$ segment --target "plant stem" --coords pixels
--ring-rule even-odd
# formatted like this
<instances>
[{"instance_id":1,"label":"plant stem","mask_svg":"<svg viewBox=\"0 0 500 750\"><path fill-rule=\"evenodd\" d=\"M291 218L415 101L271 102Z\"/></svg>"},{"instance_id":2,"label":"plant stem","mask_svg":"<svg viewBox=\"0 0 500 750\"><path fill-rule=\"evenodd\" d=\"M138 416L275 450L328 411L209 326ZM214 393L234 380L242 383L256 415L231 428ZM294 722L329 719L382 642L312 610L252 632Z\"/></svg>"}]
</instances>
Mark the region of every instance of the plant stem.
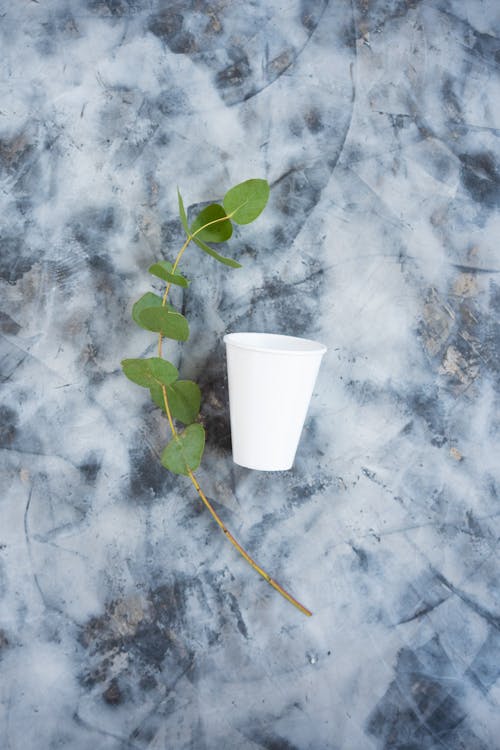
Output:
<instances>
[{"instance_id":1,"label":"plant stem","mask_svg":"<svg viewBox=\"0 0 500 750\"><path fill-rule=\"evenodd\" d=\"M266 571L262 569L244 549L227 528L202 490L193 472L188 469L188 475L202 501L224 534L231 543L251 566L258 573L277 591L294 606L306 616L311 616L312 612L300 603L269 575ZM210 225L222 221L227 220L228 216L215 220L199 228L193 235L189 235L177 256L171 271L174 273L181 259L193 236ZM177 442L179 438L171 413L166 388L162 385L162 391L166 414L173 437ZM168 283L162 299L162 306L166 305L167 298L172 284ZM158 356L162 357L162 343L163 337L160 331L158 341Z\"/></svg>"},{"instance_id":2,"label":"plant stem","mask_svg":"<svg viewBox=\"0 0 500 750\"><path fill-rule=\"evenodd\" d=\"M221 529L228 539L250 565L274 588L285 598L303 613L308 616L312 616L312 612L305 607L292 596L281 586L266 572L257 564L232 535L218 515L212 505L206 497L202 490L193 473L189 470L189 476L201 499Z\"/></svg>"}]
</instances>

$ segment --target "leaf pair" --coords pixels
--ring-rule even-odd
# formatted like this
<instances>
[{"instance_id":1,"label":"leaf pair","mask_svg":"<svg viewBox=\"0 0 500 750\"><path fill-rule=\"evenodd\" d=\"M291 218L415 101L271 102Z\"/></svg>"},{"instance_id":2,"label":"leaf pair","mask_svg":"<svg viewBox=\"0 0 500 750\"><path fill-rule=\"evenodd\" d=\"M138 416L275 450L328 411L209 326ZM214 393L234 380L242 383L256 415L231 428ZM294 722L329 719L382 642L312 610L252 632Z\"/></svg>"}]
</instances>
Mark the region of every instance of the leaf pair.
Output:
<instances>
[{"instance_id":1,"label":"leaf pair","mask_svg":"<svg viewBox=\"0 0 500 750\"><path fill-rule=\"evenodd\" d=\"M132 318L139 326L147 330L160 333L165 337L180 341L186 341L189 337L189 327L186 318L175 310L172 306L167 303L164 307L162 304L162 299L154 293L148 292L141 297L134 305L132 311Z\"/></svg>"},{"instance_id":2,"label":"leaf pair","mask_svg":"<svg viewBox=\"0 0 500 750\"><path fill-rule=\"evenodd\" d=\"M233 187L225 194L222 205L214 203L204 208L189 227L182 198L178 189L179 214L186 234L205 252L220 262L231 267L238 268L242 266L232 259L222 256L206 243L210 242L217 243L227 241L232 235L233 229L231 219L238 224L248 224L257 218L266 206L269 195L269 185L267 181L262 179L250 179Z\"/></svg>"},{"instance_id":3,"label":"leaf pair","mask_svg":"<svg viewBox=\"0 0 500 750\"><path fill-rule=\"evenodd\" d=\"M188 380L178 380L178 370L172 363L158 357L143 359L126 359L122 361L123 372L131 381L143 387L149 388L153 401L166 412L164 389L166 393L169 409L172 417L188 425L184 431L177 434L164 450L162 456L162 464L174 473L186 475L198 468L204 450L205 434L203 426L194 422L199 413L201 401L201 393L197 384Z\"/></svg>"},{"instance_id":4,"label":"leaf pair","mask_svg":"<svg viewBox=\"0 0 500 750\"><path fill-rule=\"evenodd\" d=\"M143 387L149 388L154 403L166 411L163 391L165 387L170 412L173 418L177 419L185 424L191 424L197 417L200 409L201 399L201 393L197 384L188 380L178 380L179 373L176 367L162 358L155 357L146 359L124 359L121 364L125 375L133 382Z\"/></svg>"}]
</instances>

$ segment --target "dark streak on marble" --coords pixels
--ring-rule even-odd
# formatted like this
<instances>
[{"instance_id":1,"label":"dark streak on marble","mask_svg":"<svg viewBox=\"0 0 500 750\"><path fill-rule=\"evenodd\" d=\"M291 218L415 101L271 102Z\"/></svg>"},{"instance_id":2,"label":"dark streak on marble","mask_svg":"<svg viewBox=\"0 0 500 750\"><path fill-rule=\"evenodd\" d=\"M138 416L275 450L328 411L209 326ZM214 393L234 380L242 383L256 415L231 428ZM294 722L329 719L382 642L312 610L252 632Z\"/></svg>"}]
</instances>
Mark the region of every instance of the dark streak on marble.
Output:
<instances>
[{"instance_id":1,"label":"dark streak on marble","mask_svg":"<svg viewBox=\"0 0 500 750\"><path fill-rule=\"evenodd\" d=\"M395 670L395 679L372 714L368 724L369 731L379 739L383 748L405 747L410 748L433 748L437 746L450 746L467 738L467 747L485 747L467 726L466 718L467 714L462 705L464 691L451 663L437 636L415 651L404 648L399 652Z\"/></svg>"}]
</instances>

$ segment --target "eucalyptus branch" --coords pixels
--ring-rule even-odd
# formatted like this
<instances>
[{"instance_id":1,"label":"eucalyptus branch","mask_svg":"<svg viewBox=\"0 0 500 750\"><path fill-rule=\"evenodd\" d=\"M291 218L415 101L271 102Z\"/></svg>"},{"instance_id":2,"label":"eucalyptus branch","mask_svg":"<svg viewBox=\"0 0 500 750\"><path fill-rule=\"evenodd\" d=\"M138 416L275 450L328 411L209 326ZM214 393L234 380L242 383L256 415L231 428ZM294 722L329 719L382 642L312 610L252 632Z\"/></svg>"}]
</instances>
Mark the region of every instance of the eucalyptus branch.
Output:
<instances>
[{"instance_id":1,"label":"eucalyptus branch","mask_svg":"<svg viewBox=\"0 0 500 750\"><path fill-rule=\"evenodd\" d=\"M143 328L158 333L158 354L156 358L122 360L122 367L126 376L139 385L149 388L153 401L165 411L172 435L172 440L163 451L161 459L163 465L174 473L188 476L202 501L226 537L248 563L278 592L305 615L310 616L311 612L293 597L264 570L258 565L233 536L219 516L201 488L194 474L200 463L205 444L205 430L198 420L201 401L200 389L194 382L178 380L179 373L173 364L162 358L162 344L164 337L184 342L189 336L189 327L186 319L167 302L172 284L187 288L189 281L176 272L184 252L192 241L204 251L223 264L233 267L241 267L236 261L219 255L207 242L222 242L230 238L232 231L231 219L239 224L249 223L258 217L267 203L270 188L266 180L253 180L241 183L228 191L224 197L222 206L214 203L202 210L189 227L181 195L178 190L179 215L187 237L173 264L166 261L159 261L149 268L150 272L167 282L163 297L148 292L136 302L132 311L133 320ZM175 419L186 426L180 433L175 424Z\"/></svg>"}]
</instances>

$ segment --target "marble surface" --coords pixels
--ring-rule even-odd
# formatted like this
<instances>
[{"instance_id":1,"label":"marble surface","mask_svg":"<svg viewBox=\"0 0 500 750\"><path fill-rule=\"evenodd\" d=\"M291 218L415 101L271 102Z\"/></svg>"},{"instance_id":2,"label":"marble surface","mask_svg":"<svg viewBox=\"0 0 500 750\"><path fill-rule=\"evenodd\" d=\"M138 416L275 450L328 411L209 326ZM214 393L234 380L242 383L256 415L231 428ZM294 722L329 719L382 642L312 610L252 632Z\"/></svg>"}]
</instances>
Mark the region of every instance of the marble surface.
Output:
<instances>
[{"instance_id":1,"label":"marble surface","mask_svg":"<svg viewBox=\"0 0 500 750\"><path fill-rule=\"evenodd\" d=\"M500 271L499 255L500 5L494 0L257 0L249 4L234 0L52 0L0 2L1 63L0 154L2 385L0 430L3 488L0 498L0 747L4 750L142 750L387 750L493 750L500 747L500 607L497 547L500 528L498 422ZM141 390L122 377L120 359L154 352L154 338L130 321L131 303L152 286L146 268L155 258L173 258L182 240L176 213L177 183L192 211L244 178L265 176L272 185L270 205L258 222L238 232L226 249L245 266L235 272L190 249L181 268L193 284L175 299L191 322L191 341L168 351L184 375L201 382L208 447L198 476L223 519L256 559L315 613L307 619L285 602L238 557L205 511L188 481L165 472L157 459L168 436L165 421ZM224 332L247 329L317 337L328 347L293 471L268 474L237 468L231 460L223 343Z\"/></svg>"}]
</instances>

